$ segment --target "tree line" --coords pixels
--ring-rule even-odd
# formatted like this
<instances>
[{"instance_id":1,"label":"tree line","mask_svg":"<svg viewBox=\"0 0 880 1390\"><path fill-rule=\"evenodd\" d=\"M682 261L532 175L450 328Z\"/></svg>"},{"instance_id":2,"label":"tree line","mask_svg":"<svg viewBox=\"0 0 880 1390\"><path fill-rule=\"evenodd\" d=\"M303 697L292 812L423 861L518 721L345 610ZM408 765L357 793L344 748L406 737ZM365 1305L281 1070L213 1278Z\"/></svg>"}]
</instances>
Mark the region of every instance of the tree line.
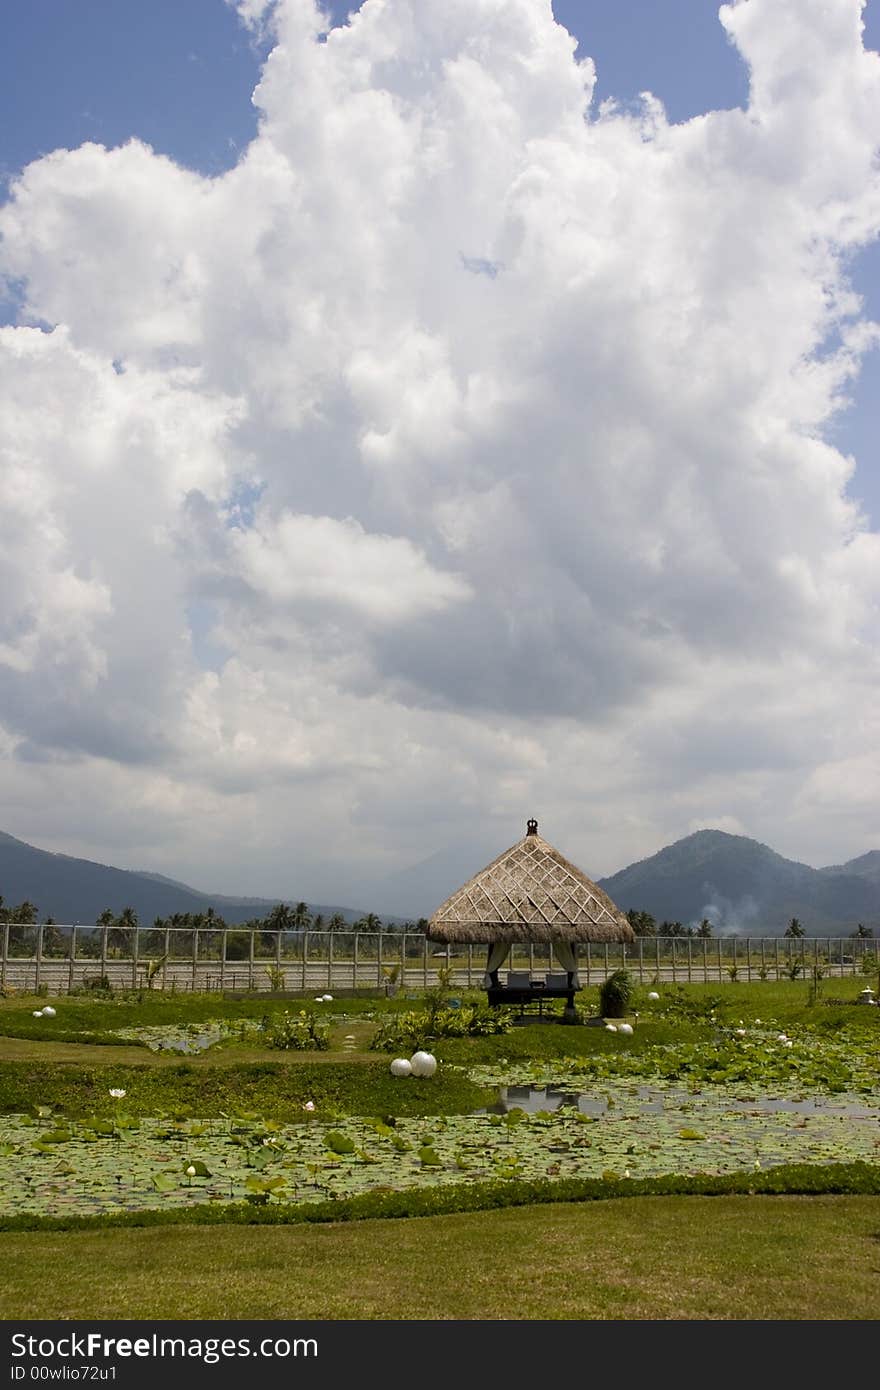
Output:
<instances>
[{"instance_id":1,"label":"tree line","mask_svg":"<svg viewBox=\"0 0 880 1390\"><path fill-rule=\"evenodd\" d=\"M701 939L713 938L714 933L713 925L709 919L704 917L698 925L686 925L679 921L662 920L659 924L651 913L641 910L631 909L625 914L637 938L662 937ZM798 939L805 938L807 933L798 917L791 917L782 935L787 939ZM873 939L874 931L860 922L854 931L849 933L849 939Z\"/></svg>"}]
</instances>

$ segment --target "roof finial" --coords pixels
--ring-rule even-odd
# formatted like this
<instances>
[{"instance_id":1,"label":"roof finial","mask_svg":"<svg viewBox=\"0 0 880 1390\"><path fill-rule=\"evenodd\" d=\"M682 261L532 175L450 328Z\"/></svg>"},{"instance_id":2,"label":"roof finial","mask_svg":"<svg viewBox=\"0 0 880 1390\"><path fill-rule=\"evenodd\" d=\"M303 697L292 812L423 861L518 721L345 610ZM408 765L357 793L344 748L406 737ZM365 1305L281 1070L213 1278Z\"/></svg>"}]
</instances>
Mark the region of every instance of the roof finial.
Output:
<instances>
[{"instance_id":1,"label":"roof finial","mask_svg":"<svg viewBox=\"0 0 880 1390\"><path fill-rule=\"evenodd\" d=\"M534 818L529 818L527 822L527 836L537 835L538 831L538 821Z\"/></svg>"}]
</instances>

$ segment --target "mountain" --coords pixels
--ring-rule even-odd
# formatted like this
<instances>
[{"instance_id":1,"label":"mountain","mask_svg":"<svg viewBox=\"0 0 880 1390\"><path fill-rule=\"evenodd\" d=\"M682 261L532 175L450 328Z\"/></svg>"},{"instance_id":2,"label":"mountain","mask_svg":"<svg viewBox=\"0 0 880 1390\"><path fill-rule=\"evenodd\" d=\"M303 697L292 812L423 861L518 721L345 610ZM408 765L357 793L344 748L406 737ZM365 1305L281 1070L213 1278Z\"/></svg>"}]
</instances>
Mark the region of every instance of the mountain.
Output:
<instances>
[{"instance_id":1,"label":"mountain","mask_svg":"<svg viewBox=\"0 0 880 1390\"><path fill-rule=\"evenodd\" d=\"M706 916L719 931L758 936L782 935L790 918L797 917L809 934L820 935L853 931L859 922L876 930L880 925L880 851L872 851L844 864L818 869L784 858L757 841L715 830L701 830L598 882L624 911L633 908L650 912L659 922L665 919L694 924Z\"/></svg>"},{"instance_id":2,"label":"mountain","mask_svg":"<svg viewBox=\"0 0 880 1390\"><path fill-rule=\"evenodd\" d=\"M60 923L92 923L107 906L117 913L127 906L134 908L142 924L149 926L156 917L166 917L174 913L202 913L211 905L231 924L264 915L279 900L204 893L172 879L154 873L123 870L82 859L41 850L0 831L0 893L6 906L29 900L37 906L41 919L50 916ZM350 923L365 915L361 910L310 903L311 912L329 917L338 912ZM385 922L395 925L395 919L385 918ZM287 901L296 902L295 894Z\"/></svg>"}]
</instances>

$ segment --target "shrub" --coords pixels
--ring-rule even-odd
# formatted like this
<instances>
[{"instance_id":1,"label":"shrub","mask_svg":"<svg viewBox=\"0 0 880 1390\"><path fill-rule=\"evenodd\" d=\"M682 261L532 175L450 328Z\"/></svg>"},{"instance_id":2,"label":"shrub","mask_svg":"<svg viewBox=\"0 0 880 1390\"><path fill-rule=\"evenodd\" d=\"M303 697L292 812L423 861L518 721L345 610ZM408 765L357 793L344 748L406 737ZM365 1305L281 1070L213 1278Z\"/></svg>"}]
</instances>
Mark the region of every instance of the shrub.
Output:
<instances>
[{"instance_id":1,"label":"shrub","mask_svg":"<svg viewBox=\"0 0 880 1390\"><path fill-rule=\"evenodd\" d=\"M433 1011L407 1011L391 1017L379 1028L370 1045L372 1049L382 1051L415 1051L437 1038L488 1036L507 1033L512 1025L513 1011L504 1009L493 1009L484 1004L466 1006L457 1009L445 1008Z\"/></svg>"},{"instance_id":2,"label":"shrub","mask_svg":"<svg viewBox=\"0 0 880 1390\"><path fill-rule=\"evenodd\" d=\"M329 1046L329 1027L306 1010L302 1010L297 1014L284 1013L267 1018L264 1023L264 1041L268 1047L284 1050L327 1050Z\"/></svg>"},{"instance_id":3,"label":"shrub","mask_svg":"<svg viewBox=\"0 0 880 1390\"><path fill-rule=\"evenodd\" d=\"M599 989L599 1007L601 1016L607 1018L623 1018L629 1010L633 992L633 984L630 974L624 970L617 970L607 977Z\"/></svg>"}]
</instances>

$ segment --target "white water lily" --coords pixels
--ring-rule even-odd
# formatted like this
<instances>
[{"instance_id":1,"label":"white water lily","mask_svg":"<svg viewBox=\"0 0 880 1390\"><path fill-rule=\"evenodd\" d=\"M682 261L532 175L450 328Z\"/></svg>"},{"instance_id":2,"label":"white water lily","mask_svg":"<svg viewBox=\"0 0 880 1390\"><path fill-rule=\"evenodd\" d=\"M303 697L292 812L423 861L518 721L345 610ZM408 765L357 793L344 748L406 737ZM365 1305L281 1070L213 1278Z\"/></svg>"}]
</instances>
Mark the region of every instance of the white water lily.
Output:
<instances>
[{"instance_id":1,"label":"white water lily","mask_svg":"<svg viewBox=\"0 0 880 1390\"><path fill-rule=\"evenodd\" d=\"M746 1028L738 1028L734 1030L736 1035L741 1036L746 1036Z\"/></svg>"},{"instance_id":2,"label":"white water lily","mask_svg":"<svg viewBox=\"0 0 880 1390\"><path fill-rule=\"evenodd\" d=\"M777 1041L784 1043L788 1041L787 1035L783 1032L777 1036Z\"/></svg>"},{"instance_id":3,"label":"white water lily","mask_svg":"<svg viewBox=\"0 0 880 1390\"><path fill-rule=\"evenodd\" d=\"M126 1090L121 1088L111 1088L109 1091L109 1095L116 1100L124 1098L126 1094Z\"/></svg>"}]
</instances>

